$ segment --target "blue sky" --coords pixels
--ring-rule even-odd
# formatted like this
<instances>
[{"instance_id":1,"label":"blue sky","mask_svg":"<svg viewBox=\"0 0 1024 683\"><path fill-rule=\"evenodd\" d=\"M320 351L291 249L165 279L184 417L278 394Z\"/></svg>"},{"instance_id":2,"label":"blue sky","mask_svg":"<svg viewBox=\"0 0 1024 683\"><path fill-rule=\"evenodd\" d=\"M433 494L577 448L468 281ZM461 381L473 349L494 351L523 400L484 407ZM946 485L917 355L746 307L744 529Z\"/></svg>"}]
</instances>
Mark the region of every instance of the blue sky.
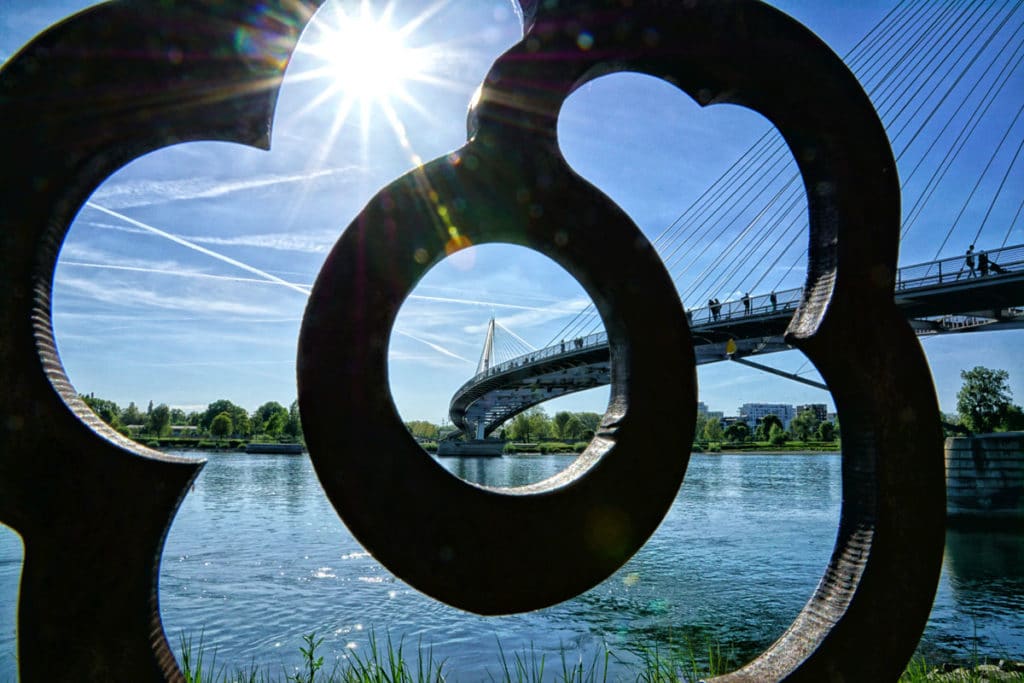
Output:
<instances>
[{"instance_id":1,"label":"blue sky","mask_svg":"<svg viewBox=\"0 0 1024 683\"><path fill-rule=\"evenodd\" d=\"M270 399L287 404L295 397L295 349L305 295L333 242L376 191L418 163L436 158L465 143L465 107L494 58L518 40L521 29L510 0L396 1L371 3L375 17L388 7L391 27L404 27L405 57L394 65L401 87L373 94L385 75L368 84L351 71L352 58L330 52L328 38L341 25L338 13L359 14L359 3L328 3L304 35L280 95L271 152L220 143L189 143L157 152L128 164L99 188L73 224L62 251L54 286L54 327L62 359L75 388L126 404L152 401L193 410L224 397L251 409ZM668 84L643 76L619 74L587 84L564 105L559 130L563 152L576 169L615 199L653 240L769 128L762 117L737 107L721 106L703 110ZM392 393L403 418L442 421L452 392L474 372L490 315L537 347L547 343L588 301L582 289L553 263L524 249L492 245L457 254L432 270L404 306L390 343ZM924 342L944 411L954 410L960 369L981 365L1009 370L1015 401L1024 402L1023 331L931 339ZM700 400L731 415L744 402L829 403L827 393L730 363L700 368ZM857 3L781 0L773 4L807 24L842 55L896 3L873 0ZM6 59L37 32L90 3L58 0L0 2L0 59ZM901 264L930 260L963 200L942 189L901 247ZM1010 200L1000 201L980 244L997 247L1020 199L1024 178L1017 168L1008 177ZM939 255L960 255L982 218L973 203ZM601 389L565 399L550 408L603 411L608 391ZM795 263L758 291L800 284L803 263ZM776 367L807 372L802 355L792 352L759 359ZM979 172L966 168L952 186L969 189ZM1018 223L1007 244L1024 244L1024 232ZM1000 101L994 111L1008 122L1014 112ZM1008 91L1024 92L1019 74ZM1014 148L1024 126L1010 133ZM994 170L985 188L1000 180ZM912 171L901 162L901 177Z\"/></svg>"}]
</instances>

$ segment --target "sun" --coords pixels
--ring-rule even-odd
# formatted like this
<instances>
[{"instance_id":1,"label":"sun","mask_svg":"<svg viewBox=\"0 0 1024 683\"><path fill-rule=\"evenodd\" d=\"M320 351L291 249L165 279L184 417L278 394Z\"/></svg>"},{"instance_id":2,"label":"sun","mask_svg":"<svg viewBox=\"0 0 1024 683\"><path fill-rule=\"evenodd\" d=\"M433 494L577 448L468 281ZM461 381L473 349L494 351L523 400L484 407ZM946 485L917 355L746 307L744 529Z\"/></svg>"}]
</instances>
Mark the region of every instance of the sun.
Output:
<instances>
[{"instance_id":1,"label":"sun","mask_svg":"<svg viewBox=\"0 0 1024 683\"><path fill-rule=\"evenodd\" d=\"M385 105L394 99L407 99L406 85L412 81L421 79L429 63L427 51L412 48L406 44L410 31L410 26L396 28L391 25L391 6L385 7L379 16L374 16L368 3L363 2L356 10L346 10L340 2L335 2L317 14L316 28L319 33L306 51L318 59L321 63L314 76L328 80L330 91L348 100L364 104L375 103Z\"/></svg>"}]
</instances>

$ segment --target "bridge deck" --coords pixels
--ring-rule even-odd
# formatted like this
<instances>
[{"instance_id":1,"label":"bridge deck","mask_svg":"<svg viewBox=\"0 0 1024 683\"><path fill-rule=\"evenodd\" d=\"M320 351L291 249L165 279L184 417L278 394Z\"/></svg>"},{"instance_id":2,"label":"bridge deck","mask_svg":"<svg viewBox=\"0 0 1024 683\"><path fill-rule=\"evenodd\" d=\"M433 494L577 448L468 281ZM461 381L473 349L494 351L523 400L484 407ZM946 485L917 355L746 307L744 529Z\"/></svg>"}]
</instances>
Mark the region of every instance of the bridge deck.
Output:
<instances>
[{"instance_id":1,"label":"bridge deck","mask_svg":"<svg viewBox=\"0 0 1024 683\"><path fill-rule=\"evenodd\" d=\"M919 334L937 334L1024 327L1024 244L988 252L989 265L986 273L968 268L963 256L899 268L894 299ZM487 434L519 412L544 401L610 383L609 348L604 332L559 342L491 367L470 379L453 395L449 411L452 422L465 432L480 423ZM688 310L698 364L787 350L783 336L803 294L800 288L747 297ZM730 339L737 348L730 354L725 349Z\"/></svg>"}]
</instances>

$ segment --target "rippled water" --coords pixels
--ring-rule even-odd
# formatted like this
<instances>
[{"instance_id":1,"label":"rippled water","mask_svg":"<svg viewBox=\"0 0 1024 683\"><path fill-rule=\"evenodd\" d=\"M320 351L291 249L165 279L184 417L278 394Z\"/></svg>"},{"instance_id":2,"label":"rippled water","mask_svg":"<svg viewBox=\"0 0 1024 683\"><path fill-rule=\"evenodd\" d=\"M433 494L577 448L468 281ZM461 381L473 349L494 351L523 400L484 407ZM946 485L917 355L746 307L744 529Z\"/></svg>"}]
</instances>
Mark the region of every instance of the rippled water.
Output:
<instances>
[{"instance_id":1,"label":"rippled water","mask_svg":"<svg viewBox=\"0 0 1024 683\"><path fill-rule=\"evenodd\" d=\"M590 657L605 644L627 661L643 647L666 647L689 639L701 646L707 637L723 643L739 664L780 635L814 589L831 551L840 501L840 458L833 455L751 455L693 456L682 492L657 533L627 565L603 584L577 598L546 610L508 617L479 617L439 604L396 580L361 549L336 518L305 457L205 454L210 460L179 512L166 543L160 581L161 607L165 628L176 646L180 633L201 635L220 664L246 665L253 661L281 670L297 665L301 635L315 630L323 637L327 666L354 648L365 653L369 634L432 647L434 656L467 681L498 672L499 642L507 655L531 649L546 656L549 670L565 650L569 658ZM970 657L976 642L981 654L1022 657L1024 646L1024 535L950 530L941 586L921 648L932 659ZM495 485L516 485L548 476L568 464L565 456L523 456L494 459L442 459L443 464L467 479ZM0 533L0 682L14 678L14 604L21 549L14 533Z\"/></svg>"}]
</instances>

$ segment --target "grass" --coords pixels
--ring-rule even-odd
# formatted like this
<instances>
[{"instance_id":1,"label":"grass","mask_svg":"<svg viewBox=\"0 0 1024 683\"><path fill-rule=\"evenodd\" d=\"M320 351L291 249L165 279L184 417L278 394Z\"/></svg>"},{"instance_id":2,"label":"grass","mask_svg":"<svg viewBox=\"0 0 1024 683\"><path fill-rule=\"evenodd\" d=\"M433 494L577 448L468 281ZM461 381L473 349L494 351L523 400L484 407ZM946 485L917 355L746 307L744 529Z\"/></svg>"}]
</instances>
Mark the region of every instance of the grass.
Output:
<instances>
[{"instance_id":1,"label":"grass","mask_svg":"<svg viewBox=\"0 0 1024 683\"><path fill-rule=\"evenodd\" d=\"M1024 672L1001 670L997 672L992 670L990 663L983 659L979 660L976 655L972 663L951 671L945 671L928 664L924 657L915 656L899 679L899 683L988 683L998 681L1002 683L1024 683Z\"/></svg>"},{"instance_id":2,"label":"grass","mask_svg":"<svg viewBox=\"0 0 1024 683\"><path fill-rule=\"evenodd\" d=\"M415 659L407 659L404 641L393 642L389 634L381 644L371 630L366 655L351 651L329 671L324 670L324 657L317 652L324 640L314 632L303 636L299 649L303 664L290 674L283 665L280 674L273 673L270 667L251 663L249 667L230 670L216 664L216 651L210 652L201 633L197 644L183 634L180 638L181 665L186 683L439 683L460 680L458 672L447 672L445 660L435 660L432 648L417 644ZM492 683L541 683L546 680L561 683L606 683L625 680L620 676L611 679L610 665L625 663L606 646L585 661L582 654L574 656L562 649L559 662L550 667L546 653L537 653L533 647L507 656L499 641L499 654L496 673L489 670L469 680L488 680ZM636 683L695 683L727 672L738 666L732 656L723 652L720 644L709 639L701 649L687 639L680 643L670 643L665 647L644 648L633 668ZM922 657L915 657L900 678L898 683L931 683L946 681L961 683L984 683L991 680L1024 682L1024 673L1003 673L1004 678L990 678L991 673L978 668L985 663L976 659L974 664L945 676Z\"/></svg>"},{"instance_id":3,"label":"grass","mask_svg":"<svg viewBox=\"0 0 1024 683\"><path fill-rule=\"evenodd\" d=\"M317 652L323 641L315 632L302 636L303 644L299 646L302 662L297 671L290 673L283 668L276 676L269 666L251 665L247 668L228 669L216 664L216 650L210 652L201 633L197 644L190 636L180 635L181 666L186 683L443 683L451 676L456 681L458 673L445 670L445 660L435 660L432 649L418 644L414 661L407 658L404 641L393 642L389 634L382 645L371 631L366 655L353 650L330 671L324 671L324 657ZM620 681L621 677L611 678L610 665L623 662L606 646L595 652L589 660L562 650L558 662L549 668L546 654L536 652L533 647L507 656L499 641L499 655L496 672L488 671L481 675L493 683L539 683L552 680L561 683L606 683ZM635 679L639 683L695 682L726 672L726 660L717 644L709 642L706 649L707 661L702 661L688 643L663 649L645 649L641 654Z\"/></svg>"}]
</instances>

